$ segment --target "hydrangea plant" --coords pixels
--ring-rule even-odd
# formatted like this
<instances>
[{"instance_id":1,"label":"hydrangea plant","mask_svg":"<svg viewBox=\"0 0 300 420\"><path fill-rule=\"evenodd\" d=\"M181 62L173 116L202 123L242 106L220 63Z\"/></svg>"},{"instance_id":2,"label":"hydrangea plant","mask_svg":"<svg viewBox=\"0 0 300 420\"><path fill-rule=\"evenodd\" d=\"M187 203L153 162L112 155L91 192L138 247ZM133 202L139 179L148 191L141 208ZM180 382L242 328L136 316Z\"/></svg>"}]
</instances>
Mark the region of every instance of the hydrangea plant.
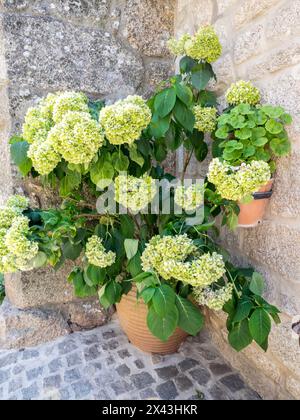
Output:
<instances>
[{"instance_id":1,"label":"hydrangea plant","mask_svg":"<svg viewBox=\"0 0 300 420\"><path fill-rule=\"evenodd\" d=\"M205 321L198 305L205 305L214 310L222 310L228 314L228 340L238 352L255 341L266 351L272 319L279 324L279 310L263 300L264 280L260 274L251 269L242 269L232 265L226 253L217 243L218 230L215 225L215 218L223 211L230 226L230 216L236 212L236 202L248 196L269 180L271 175L269 164L273 157L283 155L290 150L284 125L291 122L291 118L281 107L260 106L260 92L248 82L239 82L230 88L226 96L230 106L218 117L216 94L207 87L216 77L211 64L220 57L222 49L220 42L213 28L205 25L195 35L185 34L178 41L170 39L169 46L174 55L180 55L180 73L163 82L148 101L138 96L131 96L108 105L101 101L92 101L82 92L65 92L51 93L26 114L22 135L11 138L11 155L23 176L40 176L42 182L57 188L62 200L61 208L51 209L31 209L26 198L13 196L0 211L0 270L6 273L48 265L58 269L69 259L76 264L68 278L78 297L98 296L101 304L106 308L118 302L135 285L138 299L142 299L148 307L148 327L155 336L164 341L172 335L177 327L195 336L202 328ZM161 164L174 151L184 147L184 159L181 181L172 196L169 214L149 214L143 211L154 198L163 199L154 181L173 180L174 176L166 172ZM205 135L212 132L213 140L213 152L219 159L212 160L206 184L186 187L183 182L190 162L193 156L200 162L207 158L209 147ZM92 201L101 200L113 185L116 207L127 208L127 213L98 212ZM186 213L203 206L204 216L202 221L191 223ZM176 205L185 210L178 215L175 210Z\"/></svg>"}]
</instances>

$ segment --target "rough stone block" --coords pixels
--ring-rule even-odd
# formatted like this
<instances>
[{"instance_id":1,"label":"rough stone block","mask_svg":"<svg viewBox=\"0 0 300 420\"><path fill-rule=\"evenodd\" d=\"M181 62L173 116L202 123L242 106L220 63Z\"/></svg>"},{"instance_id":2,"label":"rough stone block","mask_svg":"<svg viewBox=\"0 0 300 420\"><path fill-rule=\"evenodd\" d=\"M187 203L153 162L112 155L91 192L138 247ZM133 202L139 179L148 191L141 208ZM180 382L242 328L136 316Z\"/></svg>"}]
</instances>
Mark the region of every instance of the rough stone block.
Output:
<instances>
[{"instance_id":1,"label":"rough stone block","mask_svg":"<svg viewBox=\"0 0 300 420\"><path fill-rule=\"evenodd\" d=\"M211 24L213 19L214 10L214 6L213 1L209 0L178 0L175 27L176 25L176 31L179 35L183 33L193 33L198 30L201 25Z\"/></svg>"},{"instance_id":2,"label":"rough stone block","mask_svg":"<svg viewBox=\"0 0 300 420\"><path fill-rule=\"evenodd\" d=\"M249 22L257 16L268 11L272 7L280 0L259 0L261 1L253 0L246 0L244 1L239 3L239 4L235 10L234 23L236 29L238 29L242 26Z\"/></svg>"},{"instance_id":3,"label":"rough stone block","mask_svg":"<svg viewBox=\"0 0 300 420\"><path fill-rule=\"evenodd\" d=\"M225 91L235 79L235 72L232 59L230 54L229 53L224 55L216 62L213 65L214 70L217 75L217 81L214 85L213 88L216 92L220 93Z\"/></svg>"},{"instance_id":4,"label":"rough stone block","mask_svg":"<svg viewBox=\"0 0 300 420\"><path fill-rule=\"evenodd\" d=\"M223 53L229 51L231 52L232 46L233 40L232 42L231 32L230 17L223 17L216 20L213 24L214 28L220 40L222 47Z\"/></svg>"},{"instance_id":5,"label":"rough stone block","mask_svg":"<svg viewBox=\"0 0 300 420\"><path fill-rule=\"evenodd\" d=\"M248 30L237 36L234 45L234 60L237 65L252 57L258 54L262 50L263 44L263 24L253 26Z\"/></svg>"},{"instance_id":6,"label":"rough stone block","mask_svg":"<svg viewBox=\"0 0 300 420\"><path fill-rule=\"evenodd\" d=\"M228 9L236 3L236 0L217 0L218 14L219 15L224 14L222 13L227 12Z\"/></svg>"},{"instance_id":7,"label":"rough stone block","mask_svg":"<svg viewBox=\"0 0 300 420\"><path fill-rule=\"evenodd\" d=\"M287 379L287 389L295 398L295 399L299 401L300 399L300 378L296 379L291 377Z\"/></svg>"},{"instance_id":8,"label":"rough stone block","mask_svg":"<svg viewBox=\"0 0 300 420\"><path fill-rule=\"evenodd\" d=\"M9 348L31 347L41 343L51 341L59 337L70 333L70 329L67 323L60 313L49 310L50 311L41 311L37 309L22 311L12 306L7 299L6 299L1 306L0 313L0 347Z\"/></svg>"},{"instance_id":9,"label":"rough stone block","mask_svg":"<svg viewBox=\"0 0 300 420\"><path fill-rule=\"evenodd\" d=\"M266 38L274 40L281 39L285 36L289 36L291 35L298 34L300 29L300 0L293 0L287 2L284 6L278 9L274 14L268 21L266 27Z\"/></svg>"},{"instance_id":10,"label":"rough stone block","mask_svg":"<svg viewBox=\"0 0 300 420\"><path fill-rule=\"evenodd\" d=\"M31 93L38 90L78 89L99 95L116 95L120 96L132 93L141 82L143 77L143 63L138 57L111 35L103 30L80 28L68 23L62 22L50 17L24 16L9 14L4 14L3 23L6 39L8 75L12 84L17 84L24 89L28 89Z\"/></svg>"},{"instance_id":11,"label":"rough stone block","mask_svg":"<svg viewBox=\"0 0 300 420\"><path fill-rule=\"evenodd\" d=\"M100 306L98 298L82 300L77 300L64 305L63 311L69 322L73 331L84 329L91 329L100 326L104 325L110 319L110 315L114 312L113 308L107 311Z\"/></svg>"},{"instance_id":12,"label":"rough stone block","mask_svg":"<svg viewBox=\"0 0 300 420\"><path fill-rule=\"evenodd\" d=\"M164 56L168 54L168 50L166 44L167 40L172 36L173 32L174 8L173 0L146 0L142 1L136 0L127 0L124 14L125 20L124 35L128 40L131 46L147 56Z\"/></svg>"}]
</instances>

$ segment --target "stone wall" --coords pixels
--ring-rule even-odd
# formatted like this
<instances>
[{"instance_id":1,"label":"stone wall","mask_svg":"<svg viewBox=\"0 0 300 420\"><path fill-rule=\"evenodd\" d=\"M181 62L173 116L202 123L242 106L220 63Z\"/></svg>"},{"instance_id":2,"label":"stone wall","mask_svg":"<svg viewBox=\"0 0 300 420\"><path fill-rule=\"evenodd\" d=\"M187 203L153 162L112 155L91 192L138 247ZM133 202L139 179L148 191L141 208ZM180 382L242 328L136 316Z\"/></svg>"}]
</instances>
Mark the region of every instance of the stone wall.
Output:
<instances>
[{"instance_id":1,"label":"stone wall","mask_svg":"<svg viewBox=\"0 0 300 420\"><path fill-rule=\"evenodd\" d=\"M173 34L174 22L174 0L0 0L0 158L1 172L0 205L11 192L19 192L23 187L34 203L40 203L44 206L53 203L53 195L38 185L26 182L25 186L10 161L8 143L9 135L19 130L26 110L49 92L70 89L85 91L91 98L112 101L136 92L147 96L161 80L167 77L173 66L171 57L167 54L166 41ZM106 322L110 314L99 307L97 300L75 300L73 289L65 280L70 266L56 273L52 270L44 269L29 273L7 276L5 282L7 298L0 311L0 346L15 347L34 345L81 328L91 328Z\"/></svg>"},{"instance_id":2,"label":"stone wall","mask_svg":"<svg viewBox=\"0 0 300 420\"><path fill-rule=\"evenodd\" d=\"M294 147L290 156L279 160L274 193L265 220L261 226L253 229L240 229L233 233L223 231L223 241L236 256L238 262L253 265L266 276L268 287L266 297L283 310L282 325L274 329L270 341L270 348L266 356L255 345L238 355L230 349L226 342L226 330L224 320L220 315L210 313L210 326L215 340L231 363L243 373L254 388L267 398L300 398L300 355L299 340L292 332L292 323L299 319L300 311L300 261L299 257L300 243L300 175L299 171L300 159L300 41L300 0L178 0L176 31L179 34L185 31L193 32L202 23L213 23L223 44L223 56L214 66L219 79L215 88L219 94L221 104L224 91L233 81L241 79L250 79L262 90L264 102L282 105L293 115L294 123L288 131Z\"/></svg>"}]
</instances>

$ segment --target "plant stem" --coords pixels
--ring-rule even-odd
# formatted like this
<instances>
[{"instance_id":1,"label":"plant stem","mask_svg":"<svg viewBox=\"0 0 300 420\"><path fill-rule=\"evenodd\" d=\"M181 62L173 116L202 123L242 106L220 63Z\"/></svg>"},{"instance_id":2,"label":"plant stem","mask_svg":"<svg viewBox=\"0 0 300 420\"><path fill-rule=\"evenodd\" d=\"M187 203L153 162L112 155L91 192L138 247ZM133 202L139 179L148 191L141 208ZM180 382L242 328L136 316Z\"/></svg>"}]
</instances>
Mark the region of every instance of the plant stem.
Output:
<instances>
[{"instance_id":1,"label":"plant stem","mask_svg":"<svg viewBox=\"0 0 300 420\"><path fill-rule=\"evenodd\" d=\"M93 214L85 213L87 214L82 213L84 214L75 215L74 218L77 219L83 218L96 219L100 218L103 215L99 214Z\"/></svg>"},{"instance_id":2,"label":"plant stem","mask_svg":"<svg viewBox=\"0 0 300 420\"><path fill-rule=\"evenodd\" d=\"M185 161L183 170L181 180L182 184L184 181L186 172L190 162L193 154L194 152L194 147L193 147L190 152L190 153L187 154L185 158Z\"/></svg>"},{"instance_id":3,"label":"plant stem","mask_svg":"<svg viewBox=\"0 0 300 420\"><path fill-rule=\"evenodd\" d=\"M237 295L238 298L240 295L240 293L239 293L235 284L235 282L231 274L227 268L226 270L228 275L233 285L235 291Z\"/></svg>"}]
</instances>

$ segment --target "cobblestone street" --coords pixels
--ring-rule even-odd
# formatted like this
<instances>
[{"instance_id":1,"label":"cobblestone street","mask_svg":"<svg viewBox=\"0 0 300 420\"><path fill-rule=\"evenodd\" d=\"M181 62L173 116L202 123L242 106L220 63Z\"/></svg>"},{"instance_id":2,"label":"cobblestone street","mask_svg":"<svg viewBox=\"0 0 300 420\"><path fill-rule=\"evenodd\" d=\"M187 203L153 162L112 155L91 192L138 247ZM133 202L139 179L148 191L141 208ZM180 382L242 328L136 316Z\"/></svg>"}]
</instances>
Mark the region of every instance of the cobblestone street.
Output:
<instances>
[{"instance_id":1,"label":"cobblestone street","mask_svg":"<svg viewBox=\"0 0 300 420\"><path fill-rule=\"evenodd\" d=\"M210 341L207 333L203 332L196 338L189 338L182 346L179 353L169 356L148 355L131 346L116 320L106 326L92 331L75 333L39 347L17 351L0 351L0 400L23 400L61 400L154 399L171 400L175 399L240 400L255 400L261 398L247 386L237 372L228 365Z\"/></svg>"}]
</instances>

